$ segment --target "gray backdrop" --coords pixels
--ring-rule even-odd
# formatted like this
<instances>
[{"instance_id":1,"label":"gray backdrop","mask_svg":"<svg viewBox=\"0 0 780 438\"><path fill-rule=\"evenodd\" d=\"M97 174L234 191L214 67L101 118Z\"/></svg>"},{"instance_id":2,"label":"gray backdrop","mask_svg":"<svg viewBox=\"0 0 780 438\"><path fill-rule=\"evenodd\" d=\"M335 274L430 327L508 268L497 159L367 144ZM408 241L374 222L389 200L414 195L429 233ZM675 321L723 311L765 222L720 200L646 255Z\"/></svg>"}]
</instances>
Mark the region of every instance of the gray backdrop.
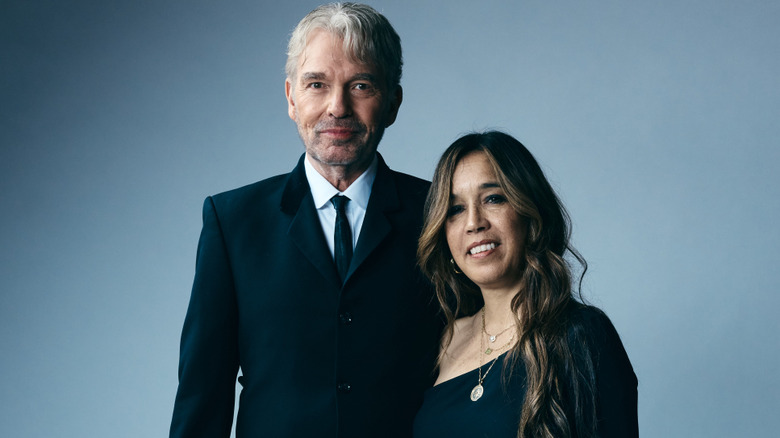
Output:
<instances>
[{"instance_id":1,"label":"gray backdrop","mask_svg":"<svg viewBox=\"0 0 780 438\"><path fill-rule=\"evenodd\" d=\"M656 1L375 1L371 2L395 24L405 46L404 100L397 123L389 129L379 149L394 168L429 179L440 152L460 134L473 129L502 128L532 149L573 215L575 243L590 263L585 294L609 314L621 335L639 378L639 419L643 437L773 436L780 395L777 307L780 179L777 174L780 103L780 3L773 1L660 0ZM317 2L117 1L0 1L0 398L0 437L149 437L166 435L177 383L178 342L192 279L203 197L290 170L303 149L286 109L283 90L285 47L290 30Z\"/></svg>"}]
</instances>

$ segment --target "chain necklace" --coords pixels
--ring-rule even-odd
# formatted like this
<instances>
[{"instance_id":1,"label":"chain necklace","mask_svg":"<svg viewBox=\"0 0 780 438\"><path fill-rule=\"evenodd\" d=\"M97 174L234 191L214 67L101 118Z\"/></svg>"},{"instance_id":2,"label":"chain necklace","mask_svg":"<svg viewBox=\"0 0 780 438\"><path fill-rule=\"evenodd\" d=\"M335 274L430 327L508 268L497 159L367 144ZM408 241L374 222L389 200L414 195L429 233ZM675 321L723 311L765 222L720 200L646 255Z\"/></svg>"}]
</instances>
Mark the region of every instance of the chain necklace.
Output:
<instances>
[{"instance_id":1,"label":"chain necklace","mask_svg":"<svg viewBox=\"0 0 780 438\"><path fill-rule=\"evenodd\" d=\"M491 335L486 331L485 316L485 308L483 307L481 312L482 314L482 332L487 336L490 343L494 343L498 337L505 333L512 328L514 324L510 325L495 335ZM489 354L491 353L486 353Z\"/></svg>"},{"instance_id":2,"label":"chain necklace","mask_svg":"<svg viewBox=\"0 0 780 438\"><path fill-rule=\"evenodd\" d=\"M487 333L486 328L485 308L483 307L481 311L482 327L482 332L487 335L490 343L495 342L497 336L499 336L514 326L513 324L506 328L496 335L491 336ZM489 346L484 351L485 355L490 355L493 351L497 351L502 349L508 346L513 341L514 333L510 338L508 342L500 347L494 349ZM480 338L481 344L480 350L483 351L482 344L482 338Z\"/></svg>"},{"instance_id":3,"label":"chain necklace","mask_svg":"<svg viewBox=\"0 0 780 438\"><path fill-rule=\"evenodd\" d=\"M480 399L484 393L484 388L482 385L485 379L497 361L499 356L498 356L492 360L484 375L482 373L482 364L483 354L488 355L495 351L501 350L510 345L514 337L514 333L510 338L508 342L495 350L490 348L484 349L484 337L480 333L480 350L478 370L478 383L472 390L470 394L470 398L472 401L476 401ZM483 333L485 330L484 306L482 312L482 323ZM505 329L502 333L506 331Z\"/></svg>"}]
</instances>

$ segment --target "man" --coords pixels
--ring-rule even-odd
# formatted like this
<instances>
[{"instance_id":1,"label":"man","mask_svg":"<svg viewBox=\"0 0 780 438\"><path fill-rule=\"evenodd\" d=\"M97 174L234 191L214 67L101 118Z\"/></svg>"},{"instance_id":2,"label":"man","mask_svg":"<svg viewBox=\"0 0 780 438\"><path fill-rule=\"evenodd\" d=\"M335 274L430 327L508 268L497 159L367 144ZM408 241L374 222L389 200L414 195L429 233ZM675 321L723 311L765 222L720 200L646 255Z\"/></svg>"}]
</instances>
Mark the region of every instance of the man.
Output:
<instances>
[{"instance_id":1,"label":"man","mask_svg":"<svg viewBox=\"0 0 780 438\"><path fill-rule=\"evenodd\" d=\"M289 41L285 88L289 112L305 145L305 153L292 172L205 199L193 290L182 333L178 388L171 427L171 437L229 437L234 411L235 380L240 367L241 392L236 429L237 437L408 437L425 388L430 386L441 327L430 285L423 279L414 262L427 182L390 170L376 151L385 128L393 123L402 100L400 39L386 18L368 6L345 3L317 7L298 24Z\"/></svg>"}]
</instances>

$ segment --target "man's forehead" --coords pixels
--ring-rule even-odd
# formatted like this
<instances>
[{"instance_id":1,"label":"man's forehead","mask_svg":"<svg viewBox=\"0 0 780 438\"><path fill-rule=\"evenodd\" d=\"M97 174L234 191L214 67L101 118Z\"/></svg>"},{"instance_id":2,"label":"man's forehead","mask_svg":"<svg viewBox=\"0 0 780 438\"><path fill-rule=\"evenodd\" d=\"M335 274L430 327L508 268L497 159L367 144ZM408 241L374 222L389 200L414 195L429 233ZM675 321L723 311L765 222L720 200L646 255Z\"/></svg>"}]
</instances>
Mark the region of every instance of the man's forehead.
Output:
<instances>
[{"instance_id":1,"label":"man's forehead","mask_svg":"<svg viewBox=\"0 0 780 438\"><path fill-rule=\"evenodd\" d=\"M335 77L345 77L351 80L363 80L379 82L383 76L381 71L372 64L347 62L342 62L335 64L314 62L310 60L302 59L298 69L298 77L300 81L309 80L318 80L335 79Z\"/></svg>"},{"instance_id":2,"label":"man's forehead","mask_svg":"<svg viewBox=\"0 0 780 438\"><path fill-rule=\"evenodd\" d=\"M358 72L375 76L381 75L382 70L377 63L370 60L366 61L359 59L354 52L344 45L343 38L336 34L331 33L324 29L316 29L310 34L299 58L298 65L299 75L302 76L304 72L320 73L317 65L312 65L311 59L323 60L330 57L339 61L342 65L346 62Z\"/></svg>"}]
</instances>

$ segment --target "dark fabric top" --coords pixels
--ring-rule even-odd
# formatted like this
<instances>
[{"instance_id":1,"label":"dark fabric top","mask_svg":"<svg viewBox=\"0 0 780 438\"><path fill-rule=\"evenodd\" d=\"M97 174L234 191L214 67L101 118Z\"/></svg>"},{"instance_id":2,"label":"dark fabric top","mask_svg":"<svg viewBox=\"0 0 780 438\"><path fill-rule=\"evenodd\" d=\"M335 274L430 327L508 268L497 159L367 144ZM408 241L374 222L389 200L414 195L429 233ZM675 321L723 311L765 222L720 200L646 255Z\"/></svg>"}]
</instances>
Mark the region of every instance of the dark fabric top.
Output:
<instances>
[{"instance_id":1,"label":"dark fabric top","mask_svg":"<svg viewBox=\"0 0 780 438\"><path fill-rule=\"evenodd\" d=\"M423 404L416 417L414 427L414 438L482 438L516 438L525 393L525 370L522 364L516 368L509 382L502 378L503 365L508 356L505 352L498 360L483 382L484 395L476 401L470 400L470 393L478 382L478 370L473 370L430 388L425 392ZM598 433L599 438L629 438L638 436L637 413L637 380L627 355L617 333L608 318L598 309L585 307L577 312L590 344L596 370ZM484 373L489 364L482 367Z\"/></svg>"},{"instance_id":2,"label":"dark fabric top","mask_svg":"<svg viewBox=\"0 0 780 438\"><path fill-rule=\"evenodd\" d=\"M442 329L433 288L416 266L417 237L422 227L424 201L430 183L388 169L381 156L359 238L344 282L339 275L330 253L305 175L303 154L294 171L205 199L203 222L190 301L182 331L178 387L170 431L170 438L226 438L232 435L237 374L241 389L235 428L236 438L281 437L354 438L411 438L413 419L422 402L424 390L436 379L433 370Z\"/></svg>"}]
</instances>

